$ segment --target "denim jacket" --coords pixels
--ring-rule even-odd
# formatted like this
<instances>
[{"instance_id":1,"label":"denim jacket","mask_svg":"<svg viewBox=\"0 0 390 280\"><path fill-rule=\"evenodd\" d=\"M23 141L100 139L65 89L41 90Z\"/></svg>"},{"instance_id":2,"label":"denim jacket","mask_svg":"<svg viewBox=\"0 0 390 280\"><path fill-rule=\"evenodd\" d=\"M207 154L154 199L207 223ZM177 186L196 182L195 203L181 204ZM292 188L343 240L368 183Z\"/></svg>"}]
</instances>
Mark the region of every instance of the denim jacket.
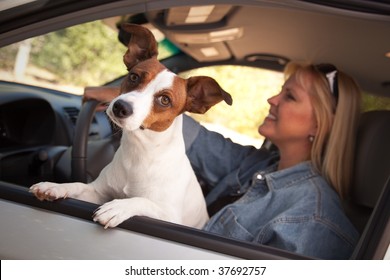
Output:
<instances>
[{"instance_id":1,"label":"denim jacket","mask_svg":"<svg viewBox=\"0 0 390 280\"><path fill-rule=\"evenodd\" d=\"M264 149L255 149L254 147L238 145L216 133L208 131L190 118L185 118L184 125L185 142L187 147L187 154L197 175L211 187L206 199L208 206L217 199L224 196L239 197L235 202L226 206L210 218L204 230L227 237L272 246L315 258L328 259L349 259L358 239L358 233L345 214L338 195L328 184L313 168L309 162L303 162L293 167L277 171L278 154Z\"/></svg>"}]
</instances>

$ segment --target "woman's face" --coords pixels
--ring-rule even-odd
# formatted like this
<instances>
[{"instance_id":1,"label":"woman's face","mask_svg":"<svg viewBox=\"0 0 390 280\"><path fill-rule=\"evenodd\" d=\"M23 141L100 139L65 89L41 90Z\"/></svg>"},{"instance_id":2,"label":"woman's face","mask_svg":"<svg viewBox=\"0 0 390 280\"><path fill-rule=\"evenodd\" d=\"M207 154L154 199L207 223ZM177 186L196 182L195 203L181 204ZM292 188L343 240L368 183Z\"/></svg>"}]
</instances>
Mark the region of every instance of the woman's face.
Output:
<instances>
[{"instance_id":1,"label":"woman's face","mask_svg":"<svg viewBox=\"0 0 390 280\"><path fill-rule=\"evenodd\" d=\"M309 94L296 80L295 75L292 75L284 84L280 93L267 100L270 105L269 115L268 115L260 126L258 130L260 134L269 139L280 149L284 145L301 143L307 145L309 142L309 136L315 136L316 130L316 123Z\"/></svg>"}]
</instances>

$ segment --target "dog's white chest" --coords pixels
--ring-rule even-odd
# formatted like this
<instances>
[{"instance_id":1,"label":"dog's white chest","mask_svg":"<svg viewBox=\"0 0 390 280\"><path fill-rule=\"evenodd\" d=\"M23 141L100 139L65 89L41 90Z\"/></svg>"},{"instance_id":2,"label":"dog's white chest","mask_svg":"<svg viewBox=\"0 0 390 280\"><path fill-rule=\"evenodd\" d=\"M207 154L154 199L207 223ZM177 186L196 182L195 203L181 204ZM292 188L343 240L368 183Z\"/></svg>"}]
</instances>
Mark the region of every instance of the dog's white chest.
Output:
<instances>
[{"instance_id":1,"label":"dog's white chest","mask_svg":"<svg viewBox=\"0 0 390 280\"><path fill-rule=\"evenodd\" d=\"M185 175L192 171L185 155L185 151L184 142L181 129L182 123L182 116L179 116L168 130L163 132L144 131L140 130L133 132L124 132L121 144L112 163L112 174L110 180L114 186L119 195L128 197L141 196L150 196L152 192L159 194L172 185L175 185L181 175Z\"/></svg>"}]
</instances>

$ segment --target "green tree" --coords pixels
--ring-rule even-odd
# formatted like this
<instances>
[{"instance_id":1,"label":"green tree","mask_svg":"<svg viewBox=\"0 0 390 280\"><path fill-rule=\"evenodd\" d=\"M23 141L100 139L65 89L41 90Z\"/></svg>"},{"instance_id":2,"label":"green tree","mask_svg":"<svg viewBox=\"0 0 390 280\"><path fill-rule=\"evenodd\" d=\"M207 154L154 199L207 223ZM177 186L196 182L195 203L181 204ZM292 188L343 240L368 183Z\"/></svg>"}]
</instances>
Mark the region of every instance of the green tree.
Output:
<instances>
[{"instance_id":1,"label":"green tree","mask_svg":"<svg viewBox=\"0 0 390 280\"><path fill-rule=\"evenodd\" d=\"M60 82L66 82L81 86L90 85L100 85L125 73L125 69L122 58L126 48L117 41L117 33L113 30L106 26L100 21L96 21L53 32L45 36L36 37L32 44L31 59L32 63L53 73L57 76Z\"/></svg>"}]
</instances>

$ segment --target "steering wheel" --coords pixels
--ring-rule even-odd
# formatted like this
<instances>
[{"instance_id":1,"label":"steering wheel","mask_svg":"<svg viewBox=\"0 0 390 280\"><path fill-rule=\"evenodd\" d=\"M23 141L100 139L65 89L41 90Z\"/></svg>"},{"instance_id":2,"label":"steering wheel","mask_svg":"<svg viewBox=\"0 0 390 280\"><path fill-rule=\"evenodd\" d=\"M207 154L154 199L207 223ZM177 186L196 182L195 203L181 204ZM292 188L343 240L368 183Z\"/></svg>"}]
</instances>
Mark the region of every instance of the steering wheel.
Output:
<instances>
[{"instance_id":1,"label":"steering wheel","mask_svg":"<svg viewBox=\"0 0 390 280\"><path fill-rule=\"evenodd\" d=\"M94 114L96 108L100 102L96 100L89 100L84 103L80 112L77 119L76 124L72 150L71 155L71 172L72 180L76 182L80 182L87 183L87 152L88 142L89 130Z\"/></svg>"}]
</instances>

